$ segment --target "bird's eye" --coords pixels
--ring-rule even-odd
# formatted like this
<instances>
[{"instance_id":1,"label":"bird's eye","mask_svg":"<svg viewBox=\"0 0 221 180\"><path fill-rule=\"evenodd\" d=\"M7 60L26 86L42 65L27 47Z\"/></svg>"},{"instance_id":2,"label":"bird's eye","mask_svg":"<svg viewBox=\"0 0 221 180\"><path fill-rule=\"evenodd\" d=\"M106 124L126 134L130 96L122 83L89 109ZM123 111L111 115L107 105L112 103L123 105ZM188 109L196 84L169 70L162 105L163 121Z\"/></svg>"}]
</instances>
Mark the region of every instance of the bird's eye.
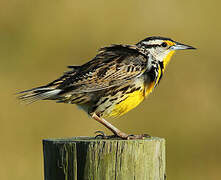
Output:
<instances>
[{"instance_id":1,"label":"bird's eye","mask_svg":"<svg viewBox=\"0 0 221 180\"><path fill-rule=\"evenodd\" d=\"M163 47L167 47L167 43L165 42L164 42L160 45Z\"/></svg>"}]
</instances>

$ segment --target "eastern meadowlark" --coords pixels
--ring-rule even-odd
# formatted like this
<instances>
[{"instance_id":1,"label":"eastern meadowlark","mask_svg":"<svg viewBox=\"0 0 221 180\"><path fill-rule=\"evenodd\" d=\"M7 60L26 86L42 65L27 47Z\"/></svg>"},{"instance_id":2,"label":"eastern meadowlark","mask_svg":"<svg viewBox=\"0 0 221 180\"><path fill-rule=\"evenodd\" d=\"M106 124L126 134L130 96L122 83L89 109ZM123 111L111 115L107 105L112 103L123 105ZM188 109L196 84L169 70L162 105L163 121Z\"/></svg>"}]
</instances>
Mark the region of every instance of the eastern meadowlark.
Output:
<instances>
[{"instance_id":1,"label":"eastern meadowlark","mask_svg":"<svg viewBox=\"0 0 221 180\"><path fill-rule=\"evenodd\" d=\"M136 135L130 136L122 132L104 119L104 117L117 117L126 113L141 103L153 90L159 83L172 56L176 50L195 49L194 47L180 43L168 38L153 36L154 37L149 37L139 42L135 45L112 45L107 47L101 48L96 56L90 61L80 66L67 66L71 70L64 73L61 77L46 85L20 92L19 98L27 103L31 103L40 100L54 100L60 103L66 103L75 104L87 112L90 116L113 132L115 136L125 139L132 139L143 138L145 135Z\"/></svg>"}]
</instances>

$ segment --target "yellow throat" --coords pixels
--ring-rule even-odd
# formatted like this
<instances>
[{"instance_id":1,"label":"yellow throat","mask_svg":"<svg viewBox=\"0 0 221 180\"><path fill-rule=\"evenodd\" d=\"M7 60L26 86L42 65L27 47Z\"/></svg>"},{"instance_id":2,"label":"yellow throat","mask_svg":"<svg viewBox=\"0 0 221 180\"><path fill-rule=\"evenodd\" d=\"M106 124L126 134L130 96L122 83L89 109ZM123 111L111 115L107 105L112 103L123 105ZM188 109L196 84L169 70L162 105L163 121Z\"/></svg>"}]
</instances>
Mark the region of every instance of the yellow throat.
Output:
<instances>
[{"instance_id":1,"label":"yellow throat","mask_svg":"<svg viewBox=\"0 0 221 180\"><path fill-rule=\"evenodd\" d=\"M171 58L175 52L176 51L170 51L167 55L163 60L163 64L164 66L163 73L165 69L169 62L170 62Z\"/></svg>"}]
</instances>

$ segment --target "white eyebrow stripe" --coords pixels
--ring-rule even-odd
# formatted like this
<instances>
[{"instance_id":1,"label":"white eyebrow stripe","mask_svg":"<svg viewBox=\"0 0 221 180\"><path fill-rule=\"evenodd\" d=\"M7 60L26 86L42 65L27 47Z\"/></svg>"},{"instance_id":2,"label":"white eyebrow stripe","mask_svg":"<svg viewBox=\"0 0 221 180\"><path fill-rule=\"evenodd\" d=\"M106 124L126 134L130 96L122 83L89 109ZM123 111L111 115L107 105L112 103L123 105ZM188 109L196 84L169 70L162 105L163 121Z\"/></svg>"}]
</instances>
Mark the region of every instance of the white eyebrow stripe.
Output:
<instances>
[{"instance_id":1,"label":"white eyebrow stripe","mask_svg":"<svg viewBox=\"0 0 221 180\"><path fill-rule=\"evenodd\" d=\"M149 41L144 41L143 44L148 45L157 44L155 45L159 44L159 45L163 42L165 41L163 40L151 40Z\"/></svg>"}]
</instances>

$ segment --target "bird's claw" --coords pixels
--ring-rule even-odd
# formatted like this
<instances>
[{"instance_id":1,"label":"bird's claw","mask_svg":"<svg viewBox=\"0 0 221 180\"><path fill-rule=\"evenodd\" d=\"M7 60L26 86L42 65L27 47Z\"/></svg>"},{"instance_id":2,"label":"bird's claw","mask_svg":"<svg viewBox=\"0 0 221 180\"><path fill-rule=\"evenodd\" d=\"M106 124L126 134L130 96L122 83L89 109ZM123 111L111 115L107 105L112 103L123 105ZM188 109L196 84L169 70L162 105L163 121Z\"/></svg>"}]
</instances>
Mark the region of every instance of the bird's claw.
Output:
<instances>
[{"instance_id":1,"label":"bird's claw","mask_svg":"<svg viewBox=\"0 0 221 180\"><path fill-rule=\"evenodd\" d=\"M107 139L107 135L102 131L97 131L94 133L97 134L95 137L96 140L98 138Z\"/></svg>"},{"instance_id":2,"label":"bird's claw","mask_svg":"<svg viewBox=\"0 0 221 180\"><path fill-rule=\"evenodd\" d=\"M126 139L130 140L133 139L131 140L136 139L141 139L150 138L151 136L147 134L136 135L130 134L132 135L128 135Z\"/></svg>"},{"instance_id":3,"label":"bird's claw","mask_svg":"<svg viewBox=\"0 0 221 180\"><path fill-rule=\"evenodd\" d=\"M116 135L107 135L102 131L97 131L94 133L98 135L95 136L95 139L99 138L102 139L109 139L118 138L118 136Z\"/></svg>"},{"instance_id":4,"label":"bird's claw","mask_svg":"<svg viewBox=\"0 0 221 180\"><path fill-rule=\"evenodd\" d=\"M132 134L128 135L124 134L124 133L107 136L103 131L97 131L94 133L98 135L95 136L95 139L99 138L102 139L109 139L114 138L130 140L141 139L150 138L151 136L147 134L135 135Z\"/></svg>"}]
</instances>

